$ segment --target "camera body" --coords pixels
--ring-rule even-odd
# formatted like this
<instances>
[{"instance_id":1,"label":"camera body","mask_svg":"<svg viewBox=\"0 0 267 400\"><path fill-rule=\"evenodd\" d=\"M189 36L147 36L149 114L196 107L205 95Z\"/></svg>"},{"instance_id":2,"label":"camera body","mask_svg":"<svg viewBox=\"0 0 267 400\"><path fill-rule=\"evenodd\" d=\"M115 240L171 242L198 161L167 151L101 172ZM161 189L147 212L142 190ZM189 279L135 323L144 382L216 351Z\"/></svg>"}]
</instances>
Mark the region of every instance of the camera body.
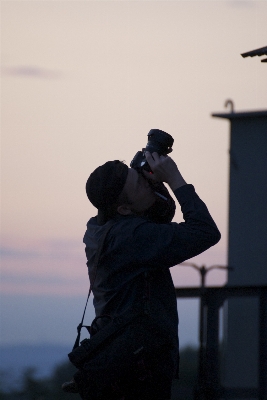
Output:
<instances>
[{"instance_id":1,"label":"camera body","mask_svg":"<svg viewBox=\"0 0 267 400\"><path fill-rule=\"evenodd\" d=\"M148 142L145 148L137 152L130 164L131 168L134 168L137 172L142 174L143 169L149 172L152 172L150 167L146 160L145 153L147 150L151 153L156 152L160 155L166 155L172 152L172 147L174 140L170 134L158 129L151 129L148 134ZM174 202L163 182L155 182L149 181L150 184L154 192L157 196L156 202L146 211L145 216L151 221L157 223L167 223L171 222L175 214L176 207Z\"/></svg>"},{"instance_id":2,"label":"camera body","mask_svg":"<svg viewBox=\"0 0 267 400\"><path fill-rule=\"evenodd\" d=\"M151 129L148 134L148 141L146 147L141 150L143 151L138 151L131 162L130 166L135 169L139 172L144 169L145 170L151 172L149 165L146 160L145 151L149 151L151 153L156 152L160 155L166 155L172 152L172 147L174 140L171 135L161 130L157 129Z\"/></svg>"}]
</instances>

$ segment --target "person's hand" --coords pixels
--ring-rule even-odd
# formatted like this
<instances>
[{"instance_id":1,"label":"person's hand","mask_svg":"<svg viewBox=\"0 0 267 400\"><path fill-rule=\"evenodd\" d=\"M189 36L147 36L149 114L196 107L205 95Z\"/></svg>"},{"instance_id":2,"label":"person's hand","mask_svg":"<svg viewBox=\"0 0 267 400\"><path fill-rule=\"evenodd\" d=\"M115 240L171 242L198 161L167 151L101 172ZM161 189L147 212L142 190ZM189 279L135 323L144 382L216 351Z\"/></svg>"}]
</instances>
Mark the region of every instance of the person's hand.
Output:
<instances>
[{"instance_id":1,"label":"person's hand","mask_svg":"<svg viewBox=\"0 0 267 400\"><path fill-rule=\"evenodd\" d=\"M175 162L168 156L159 156L159 154L155 152L151 153L145 151L145 156L148 163L153 173L153 174L146 171L143 171L147 179L157 182L166 182L170 187L173 191L181 186L185 185L186 183L181 175Z\"/></svg>"}]
</instances>

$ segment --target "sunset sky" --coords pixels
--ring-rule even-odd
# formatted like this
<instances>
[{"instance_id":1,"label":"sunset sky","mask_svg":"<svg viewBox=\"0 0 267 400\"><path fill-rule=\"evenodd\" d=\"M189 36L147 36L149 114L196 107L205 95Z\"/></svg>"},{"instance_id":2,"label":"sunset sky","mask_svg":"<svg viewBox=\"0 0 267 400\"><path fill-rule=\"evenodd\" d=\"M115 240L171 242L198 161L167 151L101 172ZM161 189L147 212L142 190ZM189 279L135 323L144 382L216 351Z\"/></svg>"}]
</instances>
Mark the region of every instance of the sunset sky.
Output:
<instances>
[{"instance_id":1,"label":"sunset sky","mask_svg":"<svg viewBox=\"0 0 267 400\"><path fill-rule=\"evenodd\" d=\"M257 57L243 59L239 54L267 45L267 1L47 1L1 1L1 230L1 318L2 324L1 339L4 344L36 342L63 342L70 345L74 341L76 326L80 321L88 290L88 281L82 240L87 220L97 212L88 201L85 192L85 182L94 168L108 160L119 159L129 164L136 152L146 145L148 132L152 127L161 129L174 136L173 157L186 181L194 185L198 194L206 203L222 234L222 238L218 245L192 260L199 265L227 264L228 174L229 122L210 117L212 112L228 112L224 106L226 99L232 99L236 111L267 109L267 65ZM180 306L181 344L196 340L196 303L183 301ZM191 267L177 266L172 269L175 286L195 286L199 284L199 275ZM207 284L220 286L226 282L226 273L214 270L208 275ZM178 209L175 221L182 221L182 215ZM93 317L91 302L87 322Z\"/></svg>"}]
</instances>

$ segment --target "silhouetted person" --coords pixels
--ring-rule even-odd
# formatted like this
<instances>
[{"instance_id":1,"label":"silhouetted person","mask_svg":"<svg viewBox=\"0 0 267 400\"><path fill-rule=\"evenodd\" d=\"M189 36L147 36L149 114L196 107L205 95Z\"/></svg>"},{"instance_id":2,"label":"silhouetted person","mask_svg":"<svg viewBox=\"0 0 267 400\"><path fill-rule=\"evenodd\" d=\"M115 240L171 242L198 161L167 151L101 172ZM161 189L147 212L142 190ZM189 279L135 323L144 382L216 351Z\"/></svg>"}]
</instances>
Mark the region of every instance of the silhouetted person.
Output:
<instances>
[{"instance_id":1,"label":"silhouetted person","mask_svg":"<svg viewBox=\"0 0 267 400\"><path fill-rule=\"evenodd\" d=\"M220 239L220 234L205 204L197 195L193 186L186 183L172 158L146 152L146 158L153 174L144 171L140 173L119 161L110 161L99 167L90 175L86 185L87 197L98 210L98 216L89 220L84 238L90 282L93 287L95 314L98 322L97 327L101 330L111 320L99 316L121 317L145 313L149 316L147 320L140 318L138 326L133 322L132 328L125 329L125 335L120 335L121 345L114 339L106 349L106 359L95 357L87 363L76 374L73 381L65 384L65 390L78 391L83 399L122 399L163 400L170 399L172 381L177 375L179 360L178 327L178 317L175 291L169 268L201 253L217 243ZM166 182L181 206L184 222L178 224L174 222L160 223L148 217L150 208L157 207L158 197L153 189L156 182ZM102 249L97 271L94 270L94 260L100 239L106 227L109 223L113 224L108 232Z\"/></svg>"}]
</instances>

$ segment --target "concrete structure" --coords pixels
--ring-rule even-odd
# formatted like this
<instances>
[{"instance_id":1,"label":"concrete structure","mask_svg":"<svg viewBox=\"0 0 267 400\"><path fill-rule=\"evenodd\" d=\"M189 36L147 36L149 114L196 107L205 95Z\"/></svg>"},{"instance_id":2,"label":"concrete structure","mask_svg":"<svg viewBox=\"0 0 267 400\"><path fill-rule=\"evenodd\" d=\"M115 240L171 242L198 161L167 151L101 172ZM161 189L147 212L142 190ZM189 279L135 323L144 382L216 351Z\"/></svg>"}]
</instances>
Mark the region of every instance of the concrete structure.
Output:
<instances>
[{"instance_id":1,"label":"concrete structure","mask_svg":"<svg viewBox=\"0 0 267 400\"><path fill-rule=\"evenodd\" d=\"M235 268L228 275L228 285L267 285L267 279L267 110L248 112L232 112L211 114L216 117L230 120L230 163L229 218L228 265ZM255 388L258 384L258 365L259 361L257 356L258 342L258 326L259 322L258 309L258 299L232 299L228 301L225 347L222 382L223 386L234 388L242 388L249 393L249 388ZM247 395L239 398L252 398Z\"/></svg>"}]
</instances>

